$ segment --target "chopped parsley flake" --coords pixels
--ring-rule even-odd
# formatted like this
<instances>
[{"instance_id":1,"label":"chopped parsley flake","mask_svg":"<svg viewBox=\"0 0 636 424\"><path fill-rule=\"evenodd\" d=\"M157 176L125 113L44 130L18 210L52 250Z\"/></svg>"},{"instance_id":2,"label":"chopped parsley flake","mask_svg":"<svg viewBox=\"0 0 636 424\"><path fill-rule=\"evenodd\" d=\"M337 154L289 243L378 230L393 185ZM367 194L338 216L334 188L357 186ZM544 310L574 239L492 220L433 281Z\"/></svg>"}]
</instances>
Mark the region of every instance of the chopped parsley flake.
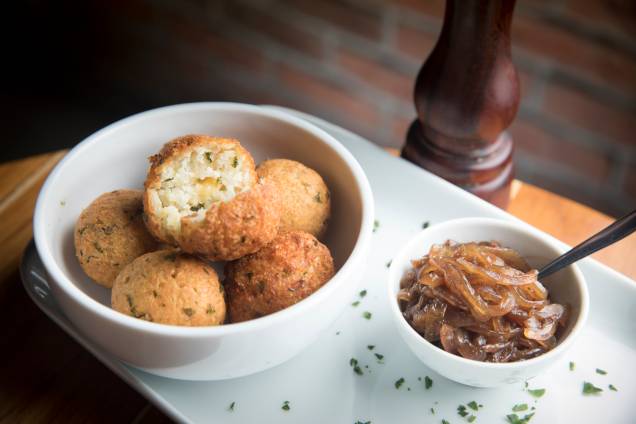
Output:
<instances>
[{"instance_id":1,"label":"chopped parsley flake","mask_svg":"<svg viewBox=\"0 0 636 424\"><path fill-rule=\"evenodd\" d=\"M359 296L362 298L366 296L367 294L367 290L365 289L359 292Z\"/></svg>"},{"instance_id":2,"label":"chopped parsley flake","mask_svg":"<svg viewBox=\"0 0 636 424\"><path fill-rule=\"evenodd\" d=\"M442 424L450 424L450 422L444 419L442 419Z\"/></svg>"},{"instance_id":3,"label":"chopped parsley flake","mask_svg":"<svg viewBox=\"0 0 636 424\"><path fill-rule=\"evenodd\" d=\"M510 414L506 416L508 423L513 424L527 424L530 420L533 417L534 413L530 413L521 418L516 414Z\"/></svg>"},{"instance_id":4,"label":"chopped parsley flake","mask_svg":"<svg viewBox=\"0 0 636 424\"><path fill-rule=\"evenodd\" d=\"M608 387L610 390L614 391L618 391L618 390L613 384L609 384Z\"/></svg>"},{"instance_id":5,"label":"chopped parsley flake","mask_svg":"<svg viewBox=\"0 0 636 424\"><path fill-rule=\"evenodd\" d=\"M392 262L392 260L390 260L386 263L386 267L389 268L391 266Z\"/></svg>"},{"instance_id":6,"label":"chopped parsley flake","mask_svg":"<svg viewBox=\"0 0 636 424\"><path fill-rule=\"evenodd\" d=\"M430 226L430 222L429 221L425 221L422 225L422 229L425 229L429 227Z\"/></svg>"},{"instance_id":7,"label":"chopped parsley flake","mask_svg":"<svg viewBox=\"0 0 636 424\"><path fill-rule=\"evenodd\" d=\"M64 201L60 201L60 206L64 207L66 204L66 202Z\"/></svg>"},{"instance_id":8,"label":"chopped parsley flake","mask_svg":"<svg viewBox=\"0 0 636 424\"><path fill-rule=\"evenodd\" d=\"M358 360L354 358L351 358L350 361L350 365L353 369L354 372L358 375L363 375L363 371L359 365L358 364Z\"/></svg>"},{"instance_id":9,"label":"chopped parsley flake","mask_svg":"<svg viewBox=\"0 0 636 424\"><path fill-rule=\"evenodd\" d=\"M192 317L190 316L194 315L194 310L191 308L183 308L182 310L184 314L186 314L188 317Z\"/></svg>"},{"instance_id":10,"label":"chopped parsley flake","mask_svg":"<svg viewBox=\"0 0 636 424\"><path fill-rule=\"evenodd\" d=\"M478 409L478 404L474 401L470 401L472 402L467 403L467 406L471 408L472 410L477 411Z\"/></svg>"},{"instance_id":11,"label":"chopped parsley flake","mask_svg":"<svg viewBox=\"0 0 636 424\"><path fill-rule=\"evenodd\" d=\"M364 422L359 420L354 423L356 424L371 424L371 421L364 421Z\"/></svg>"},{"instance_id":12,"label":"chopped parsley flake","mask_svg":"<svg viewBox=\"0 0 636 424\"><path fill-rule=\"evenodd\" d=\"M229 405L228 410L230 411L234 411L235 406L235 402L234 401Z\"/></svg>"},{"instance_id":13,"label":"chopped parsley flake","mask_svg":"<svg viewBox=\"0 0 636 424\"><path fill-rule=\"evenodd\" d=\"M384 356L384 355L377 353L374 354L375 356L378 360L380 363L383 360Z\"/></svg>"},{"instance_id":14,"label":"chopped parsley flake","mask_svg":"<svg viewBox=\"0 0 636 424\"><path fill-rule=\"evenodd\" d=\"M569 369L570 371L574 371L575 367L575 363L573 362L569 362Z\"/></svg>"},{"instance_id":15,"label":"chopped parsley flake","mask_svg":"<svg viewBox=\"0 0 636 424\"><path fill-rule=\"evenodd\" d=\"M368 320L370 320L372 317L372 313L368 311L364 311L362 315L362 317Z\"/></svg>"},{"instance_id":16,"label":"chopped parsley flake","mask_svg":"<svg viewBox=\"0 0 636 424\"><path fill-rule=\"evenodd\" d=\"M375 345L367 345L367 349L369 350L373 350L375 347Z\"/></svg>"},{"instance_id":17,"label":"chopped parsley flake","mask_svg":"<svg viewBox=\"0 0 636 424\"><path fill-rule=\"evenodd\" d=\"M340 331L338 331L334 334L339 335L340 335Z\"/></svg>"},{"instance_id":18,"label":"chopped parsley flake","mask_svg":"<svg viewBox=\"0 0 636 424\"><path fill-rule=\"evenodd\" d=\"M284 401L282 406L281 409L285 411L289 411L290 409L289 401Z\"/></svg>"},{"instance_id":19,"label":"chopped parsley flake","mask_svg":"<svg viewBox=\"0 0 636 424\"><path fill-rule=\"evenodd\" d=\"M238 166L238 157L236 156L234 156L232 164L232 167L235 168Z\"/></svg>"},{"instance_id":20,"label":"chopped parsley flake","mask_svg":"<svg viewBox=\"0 0 636 424\"><path fill-rule=\"evenodd\" d=\"M322 201L321 196L319 191L314 197L314 200L318 203L322 203Z\"/></svg>"},{"instance_id":21,"label":"chopped parsley flake","mask_svg":"<svg viewBox=\"0 0 636 424\"><path fill-rule=\"evenodd\" d=\"M204 154L206 158L209 162L212 162L212 157L211 159L212 152L205 152Z\"/></svg>"},{"instance_id":22,"label":"chopped parsley flake","mask_svg":"<svg viewBox=\"0 0 636 424\"><path fill-rule=\"evenodd\" d=\"M474 415L470 415L467 419L468 422L471 423L475 421L477 417Z\"/></svg>"},{"instance_id":23,"label":"chopped parsley flake","mask_svg":"<svg viewBox=\"0 0 636 424\"><path fill-rule=\"evenodd\" d=\"M431 388L433 385L433 381L429 376L425 376L425 387L427 390Z\"/></svg>"},{"instance_id":24,"label":"chopped parsley flake","mask_svg":"<svg viewBox=\"0 0 636 424\"><path fill-rule=\"evenodd\" d=\"M524 403L525 404L517 404L513 406L512 411L515 412L520 412L528 410L528 405Z\"/></svg>"},{"instance_id":25,"label":"chopped parsley flake","mask_svg":"<svg viewBox=\"0 0 636 424\"><path fill-rule=\"evenodd\" d=\"M374 220L373 229L374 234L379 229L380 225L380 222L378 220Z\"/></svg>"},{"instance_id":26,"label":"chopped parsley flake","mask_svg":"<svg viewBox=\"0 0 636 424\"><path fill-rule=\"evenodd\" d=\"M585 395L594 395L598 394L604 390L600 388L593 385L593 384L588 382L584 382L583 384L582 393Z\"/></svg>"},{"instance_id":27,"label":"chopped parsley flake","mask_svg":"<svg viewBox=\"0 0 636 424\"><path fill-rule=\"evenodd\" d=\"M463 405L459 405L457 409L457 413L462 417L466 417L469 413L466 410L466 406Z\"/></svg>"},{"instance_id":28,"label":"chopped parsley flake","mask_svg":"<svg viewBox=\"0 0 636 424\"><path fill-rule=\"evenodd\" d=\"M355 301L351 304L353 307L357 307L360 303L360 301Z\"/></svg>"},{"instance_id":29,"label":"chopped parsley flake","mask_svg":"<svg viewBox=\"0 0 636 424\"><path fill-rule=\"evenodd\" d=\"M532 396L536 398L540 398L541 397L545 394L546 390L544 389L528 389L528 393Z\"/></svg>"},{"instance_id":30,"label":"chopped parsley flake","mask_svg":"<svg viewBox=\"0 0 636 424\"><path fill-rule=\"evenodd\" d=\"M400 389L400 388L403 384L405 381L406 380L402 377L395 381L394 385L396 389Z\"/></svg>"},{"instance_id":31,"label":"chopped parsley flake","mask_svg":"<svg viewBox=\"0 0 636 424\"><path fill-rule=\"evenodd\" d=\"M602 375L607 375L607 372L604 370L597 368L596 369L596 373Z\"/></svg>"},{"instance_id":32,"label":"chopped parsley flake","mask_svg":"<svg viewBox=\"0 0 636 424\"><path fill-rule=\"evenodd\" d=\"M198 204L191 207L190 209L191 211L195 212L203 208L204 206L204 204L202 203L198 203Z\"/></svg>"},{"instance_id":33,"label":"chopped parsley flake","mask_svg":"<svg viewBox=\"0 0 636 424\"><path fill-rule=\"evenodd\" d=\"M430 409L431 414L435 415L433 414L435 414L435 410L432 406Z\"/></svg>"}]
</instances>

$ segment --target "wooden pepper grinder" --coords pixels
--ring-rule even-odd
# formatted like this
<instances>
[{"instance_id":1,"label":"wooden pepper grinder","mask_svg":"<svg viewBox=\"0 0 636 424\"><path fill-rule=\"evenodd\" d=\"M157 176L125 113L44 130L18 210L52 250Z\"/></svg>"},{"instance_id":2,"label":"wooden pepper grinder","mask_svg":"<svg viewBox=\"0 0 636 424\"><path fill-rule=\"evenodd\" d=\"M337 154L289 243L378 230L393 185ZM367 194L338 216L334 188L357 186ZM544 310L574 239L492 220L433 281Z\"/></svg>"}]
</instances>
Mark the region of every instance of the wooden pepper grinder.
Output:
<instances>
[{"instance_id":1,"label":"wooden pepper grinder","mask_svg":"<svg viewBox=\"0 0 636 424\"><path fill-rule=\"evenodd\" d=\"M414 99L418 117L411 125L401 155L408 160L504 209L509 201L510 184L514 175L512 157L512 139L505 130L513 120L517 111L520 97L518 76L510 55L510 28L515 0L447 0L443 27L436 45L417 76Z\"/></svg>"}]
</instances>

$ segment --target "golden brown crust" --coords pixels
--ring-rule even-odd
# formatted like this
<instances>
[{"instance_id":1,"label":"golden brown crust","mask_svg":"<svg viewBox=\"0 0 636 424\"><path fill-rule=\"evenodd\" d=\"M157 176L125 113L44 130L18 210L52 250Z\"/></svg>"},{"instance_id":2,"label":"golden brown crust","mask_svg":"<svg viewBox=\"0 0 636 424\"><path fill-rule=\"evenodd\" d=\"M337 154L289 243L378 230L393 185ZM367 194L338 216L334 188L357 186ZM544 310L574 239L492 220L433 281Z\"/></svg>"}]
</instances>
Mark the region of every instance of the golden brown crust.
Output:
<instances>
[{"instance_id":1,"label":"golden brown crust","mask_svg":"<svg viewBox=\"0 0 636 424\"><path fill-rule=\"evenodd\" d=\"M279 231L304 231L320 237L326 229L331 207L331 197L328 188L319 173L299 162L285 159L273 159L261 163L257 169L257 173L260 178L273 184L279 193L281 215Z\"/></svg>"},{"instance_id":2,"label":"golden brown crust","mask_svg":"<svg viewBox=\"0 0 636 424\"><path fill-rule=\"evenodd\" d=\"M222 324L225 320L226 310L223 288L214 269L206 262L173 249L168 249L143 255L124 268L115 281L111 295L111 302L113 309L130 316L158 323L187 326L205 326Z\"/></svg>"},{"instance_id":3,"label":"golden brown crust","mask_svg":"<svg viewBox=\"0 0 636 424\"><path fill-rule=\"evenodd\" d=\"M334 273L334 265L329 249L309 233L294 231L279 234L272 242L257 252L226 264L224 285L226 290L229 316L232 322L239 322L253 319L276 312L292 305L311 295L330 279Z\"/></svg>"},{"instance_id":4,"label":"golden brown crust","mask_svg":"<svg viewBox=\"0 0 636 424\"><path fill-rule=\"evenodd\" d=\"M271 185L258 183L250 190L238 195L230 201L213 205L207 211L203 222L196 222L186 219L182 220L182 229L179 244L184 251L202 255L211 260L234 260L256 251L274 239L278 232L279 214L277 198L277 193Z\"/></svg>"},{"instance_id":5,"label":"golden brown crust","mask_svg":"<svg viewBox=\"0 0 636 424\"><path fill-rule=\"evenodd\" d=\"M99 284L110 288L119 272L128 264L141 255L157 248L157 243L147 230L143 222L142 192L138 190L119 190L103 194L96 199L86 208L81 213L74 230L74 242L76 255L82 268L90 278Z\"/></svg>"},{"instance_id":6,"label":"golden brown crust","mask_svg":"<svg viewBox=\"0 0 636 424\"><path fill-rule=\"evenodd\" d=\"M253 170L255 166L253 159L247 150L243 148L238 140L230 138L216 137L205 135L190 134L173 139L166 143L158 153L149 157L151 166L146 181L145 188L148 188L149 183L156 183L159 175L162 165L171 158L178 156L190 150L194 147L216 145L225 145L230 146L244 153L244 159L250 161L246 166Z\"/></svg>"}]
</instances>

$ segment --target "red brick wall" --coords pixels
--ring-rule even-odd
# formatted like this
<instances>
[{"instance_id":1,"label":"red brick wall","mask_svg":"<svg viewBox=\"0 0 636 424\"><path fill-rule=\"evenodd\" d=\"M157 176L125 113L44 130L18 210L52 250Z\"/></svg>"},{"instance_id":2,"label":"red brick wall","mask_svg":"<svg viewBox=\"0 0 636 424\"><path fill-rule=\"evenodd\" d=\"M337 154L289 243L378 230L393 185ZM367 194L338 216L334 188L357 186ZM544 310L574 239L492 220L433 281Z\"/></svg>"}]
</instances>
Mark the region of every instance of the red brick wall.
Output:
<instances>
[{"instance_id":1,"label":"red brick wall","mask_svg":"<svg viewBox=\"0 0 636 424\"><path fill-rule=\"evenodd\" d=\"M293 107L331 120L385 146L401 147L407 126L414 117L411 95L413 82L420 65L435 44L445 7L442 0L246 0L173 2L133 0L109 6L94 6L94 14L104 31L103 60L111 64L108 78L129 86L137 95L154 97L159 102L217 99L276 104ZM518 177L615 215L636 207L636 5L628 0L519 0L513 22L513 56L521 76L523 98L517 118L511 129L517 145L516 158Z\"/></svg>"}]
</instances>

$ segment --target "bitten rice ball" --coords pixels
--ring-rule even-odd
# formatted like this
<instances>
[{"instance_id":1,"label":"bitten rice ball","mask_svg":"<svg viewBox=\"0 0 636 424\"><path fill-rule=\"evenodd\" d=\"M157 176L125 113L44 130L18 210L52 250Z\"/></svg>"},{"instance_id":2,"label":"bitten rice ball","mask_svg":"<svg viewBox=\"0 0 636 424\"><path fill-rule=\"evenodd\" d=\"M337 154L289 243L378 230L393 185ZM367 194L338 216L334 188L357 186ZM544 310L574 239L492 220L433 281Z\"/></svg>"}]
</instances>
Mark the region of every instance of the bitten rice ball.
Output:
<instances>
[{"instance_id":1,"label":"bitten rice ball","mask_svg":"<svg viewBox=\"0 0 636 424\"><path fill-rule=\"evenodd\" d=\"M321 176L314 170L296 161L284 159L274 159L265 161L258 166L257 173L264 181L270 182L276 186L281 203L280 231L290 231L295 230L308 232L319 238L324 233L330 213L330 193Z\"/></svg>"},{"instance_id":2,"label":"bitten rice ball","mask_svg":"<svg viewBox=\"0 0 636 424\"><path fill-rule=\"evenodd\" d=\"M81 213L74 230L74 242L76 255L82 268L89 277L100 285L110 288L119 272L128 264L141 255L157 248L157 243L146 229L143 220L143 192L138 190L119 190L103 194L96 199Z\"/></svg>"},{"instance_id":3,"label":"bitten rice ball","mask_svg":"<svg viewBox=\"0 0 636 424\"><path fill-rule=\"evenodd\" d=\"M276 312L292 305L311 295L330 279L334 273L334 264L329 249L309 233L294 231L279 234L271 243L255 253L226 264L224 285L227 293L228 309L231 322L239 322L257 318Z\"/></svg>"},{"instance_id":4,"label":"bitten rice ball","mask_svg":"<svg viewBox=\"0 0 636 424\"><path fill-rule=\"evenodd\" d=\"M225 321L226 307L223 288L215 271L209 264L197 258L172 249L167 249L146 254L138 258L123 269L114 282L111 297L112 308L127 315L153 322L166 324L186 326L208 326L221 324Z\"/></svg>"},{"instance_id":5,"label":"bitten rice ball","mask_svg":"<svg viewBox=\"0 0 636 424\"><path fill-rule=\"evenodd\" d=\"M201 255L212 260L232 260L256 251L273 239L277 233L279 218L276 199L277 194L272 186L258 182L252 157L236 140L199 135L189 135L172 140L166 144L158 154L150 158L151 166L145 184L144 208L147 216L147 225L151 233L164 242L175 244L186 252Z\"/></svg>"}]
</instances>

